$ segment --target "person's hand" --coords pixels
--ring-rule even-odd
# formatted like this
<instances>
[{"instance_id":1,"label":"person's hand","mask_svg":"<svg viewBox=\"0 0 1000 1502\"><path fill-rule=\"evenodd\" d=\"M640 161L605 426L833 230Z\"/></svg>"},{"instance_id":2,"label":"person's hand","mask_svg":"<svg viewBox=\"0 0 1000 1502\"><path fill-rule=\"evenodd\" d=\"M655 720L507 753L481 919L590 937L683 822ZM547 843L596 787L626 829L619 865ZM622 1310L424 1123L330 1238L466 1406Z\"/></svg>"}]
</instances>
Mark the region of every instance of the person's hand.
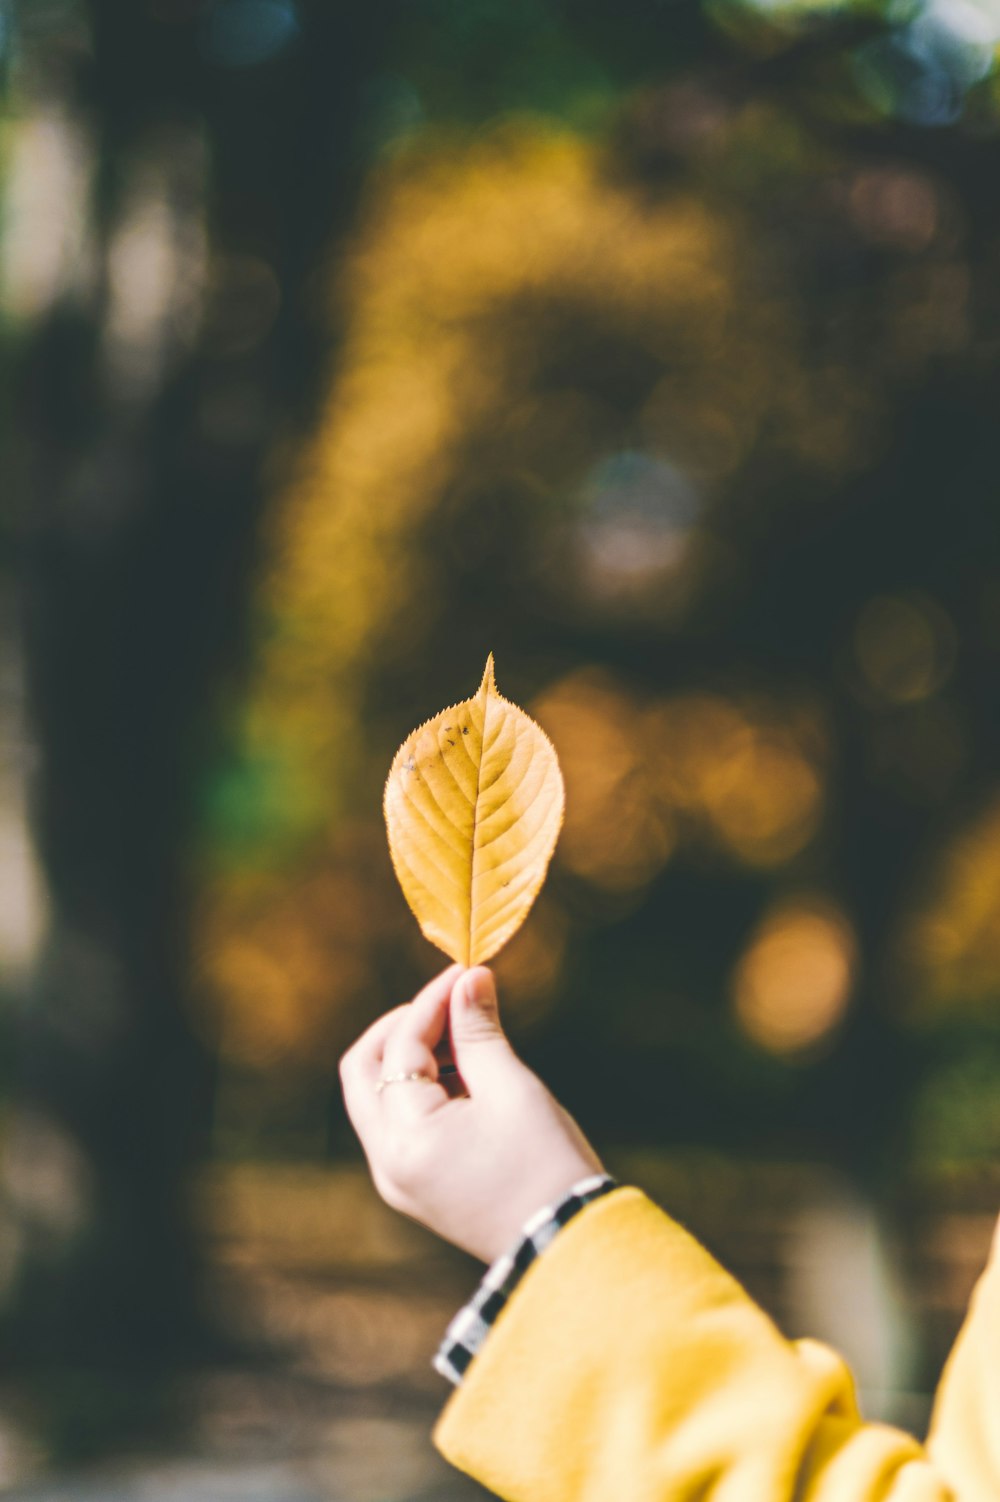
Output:
<instances>
[{"instance_id":1,"label":"person's hand","mask_svg":"<svg viewBox=\"0 0 1000 1502\"><path fill-rule=\"evenodd\" d=\"M500 1027L494 978L488 968L452 966L429 983L413 1000L377 1020L342 1058L341 1076L347 1110L365 1151L376 1187L386 1202L487 1263L515 1243L523 1223L546 1203L561 1197L577 1180L602 1170L600 1162L578 1128L536 1075L517 1058ZM414 1074L427 1077L389 1083L378 1089L379 1081ZM440 1073L451 1058L458 1074Z\"/></svg>"}]
</instances>

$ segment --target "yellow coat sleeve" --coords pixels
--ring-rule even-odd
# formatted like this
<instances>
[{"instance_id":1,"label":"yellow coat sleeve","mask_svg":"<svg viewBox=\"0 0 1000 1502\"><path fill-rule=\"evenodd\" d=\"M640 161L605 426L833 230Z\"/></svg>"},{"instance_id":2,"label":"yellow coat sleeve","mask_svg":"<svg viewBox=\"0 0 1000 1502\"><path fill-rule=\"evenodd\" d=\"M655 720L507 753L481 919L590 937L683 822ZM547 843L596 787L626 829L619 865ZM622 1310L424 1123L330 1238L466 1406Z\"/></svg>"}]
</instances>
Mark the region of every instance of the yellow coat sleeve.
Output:
<instances>
[{"instance_id":1,"label":"yellow coat sleeve","mask_svg":"<svg viewBox=\"0 0 1000 1502\"><path fill-rule=\"evenodd\" d=\"M1000 1384L1000 1296L988 1271L944 1379L929 1446L893 1428L861 1421L850 1376L841 1358L816 1342L788 1342L759 1307L695 1240L637 1190L625 1188L598 1200L575 1218L527 1273L439 1420L434 1439L447 1459L511 1502L984 1502L1000 1498Z\"/></svg>"},{"instance_id":2,"label":"yellow coat sleeve","mask_svg":"<svg viewBox=\"0 0 1000 1502\"><path fill-rule=\"evenodd\" d=\"M947 1364L939 1388L928 1441L928 1452L953 1485L955 1497L962 1500L1000 1499L1000 1229L998 1225L989 1264L972 1297L966 1321Z\"/></svg>"}]
</instances>

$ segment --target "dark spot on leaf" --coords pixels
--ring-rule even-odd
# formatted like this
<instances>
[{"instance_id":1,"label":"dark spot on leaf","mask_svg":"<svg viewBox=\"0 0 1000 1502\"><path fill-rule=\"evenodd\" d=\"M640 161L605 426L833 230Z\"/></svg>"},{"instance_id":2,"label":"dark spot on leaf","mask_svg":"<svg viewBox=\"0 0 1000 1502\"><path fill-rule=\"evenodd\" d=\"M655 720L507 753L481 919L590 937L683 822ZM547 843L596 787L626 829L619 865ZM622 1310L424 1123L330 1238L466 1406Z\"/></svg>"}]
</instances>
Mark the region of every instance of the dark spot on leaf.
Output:
<instances>
[{"instance_id":1,"label":"dark spot on leaf","mask_svg":"<svg viewBox=\"0 0 1000 1502\"><path fill-rule=\"evenodd\" d=\"M453 746L455 745L455 741L449 738L447 742L449 746Z\"/></svg>"},{"instance_id":2,"label":"dark spot on leaf","mask_svg":"<svg viewBox=\"0 0 1000 1502\"><path fill-rule=\"evenodd\" d=\"M469 726L462 726L462 735L469 735Z\"/></svg>"}]
</instances>

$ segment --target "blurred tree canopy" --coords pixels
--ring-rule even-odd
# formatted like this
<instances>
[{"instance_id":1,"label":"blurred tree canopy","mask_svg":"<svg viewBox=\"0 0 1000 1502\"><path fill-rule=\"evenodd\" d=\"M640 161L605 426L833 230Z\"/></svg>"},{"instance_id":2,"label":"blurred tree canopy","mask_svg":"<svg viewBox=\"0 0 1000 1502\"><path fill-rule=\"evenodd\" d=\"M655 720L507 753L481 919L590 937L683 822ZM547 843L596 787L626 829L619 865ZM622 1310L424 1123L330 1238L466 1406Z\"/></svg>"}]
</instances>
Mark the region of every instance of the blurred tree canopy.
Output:
<instances>
[{"instance_id":1,"label":"blurred tree canopy","mask_svg":"<svg viewBox=\"0 0 1000 1502\"><path fill-rule=\"evenodd\" d=\"M606 1137L827 1157L861 1173L896 1168L902 1132L926 1157L997 1153L1000 1058L1000 722L994 685L1000 648L1000 550L994 502L1000 228L995 14L972 0L917 0L907 8L723 1L328 5L318 0L37 0L6 11L4 311L20 394L6 433L33 712L41 749L35 802L52 915L18 1039L14 1161L58 1164L80 1192L68 1217L13 1185L20 1244L11 1340L52 1362L155 1370L199 1347L196 1248L184 1207L189 1170L206 1153L321 1153L348 1140L331 1084L338 1050L436 966L393 884L379 812L381 785L397 743L431 711L472 691L491 648L500 685L546 725L565 765L569 806L557 863L535 915L498 964L515 1034L556 1088Z\"/></svg>"},{"instance_id":2,"label":"blurred tree canopy","mask_svg":"<svg viewBox=\"0 0 1000 1502\"><path fill-rule=\"evenodd\" d=\"M373 983L391 997L430 965L393 888L377 813L380 783L396 742L432 706L465 692L485 647L496 648L501 678L550 728L566 767L570 802L557 873L531 929L500 963L510 1004L551 1076L608 1132L759 1145L788 1140L862 1167L891 1146L920 1062L914 1027L936 1012L993 1006L996 945L989 886L975 909L958 873L963 830L992 806L996 721L989 690L996 535L989 501L996 219L977 178L993 164L989 133L967 113L951 136L876 112L845 71L879 28L850 18L816 34L786 20L741 55L697 14L702 52L625 91L602 74L606 100L569 48L560 119L519 111L469 135L462 96L442 90L444 124L406 122L369 176L356 235L334 282L347 315L339 371L314 438L270 510L254 604L256 651L231 723L234 751L207 786L202 957L209 1034L237 1068L286 1073L298 1092L370 1015Z\"/></svg>"}]
</instances>

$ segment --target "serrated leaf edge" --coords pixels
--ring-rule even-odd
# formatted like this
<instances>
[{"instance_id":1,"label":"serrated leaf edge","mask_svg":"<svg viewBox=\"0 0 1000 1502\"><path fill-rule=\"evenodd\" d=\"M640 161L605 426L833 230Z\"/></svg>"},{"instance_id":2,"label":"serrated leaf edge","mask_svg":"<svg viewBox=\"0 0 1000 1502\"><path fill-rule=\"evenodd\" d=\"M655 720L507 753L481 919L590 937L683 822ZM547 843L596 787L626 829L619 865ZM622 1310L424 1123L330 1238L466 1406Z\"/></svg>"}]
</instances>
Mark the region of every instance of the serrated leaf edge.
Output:
<instances>
[{"instance_id":1,"label":"serrated leaf edge","mask_svg":"<svg viewBox=\"0 0 1000 1502\"><path fill-rule=\"evenodd\" d=\"M544 884L565 818L565 788L554 743L535 718L520 706L499 692L495 681L494 654L490 652L481 682L475 694L446 706L428 717L405 736L393 756L383 789L383 819L388 829L387 805L389 789L397 759L407 743L414 739L429 725L477 698L489 678L488 690L505 706L528 719L552 753L560 776L560 797L559 816L551 854L542 869L537 881L526 889L529 897L523 918L500 931L500 935L484 955L476 959L476 964L485 963L496 954L527 918L541 888ZM391 838L388 842L391 863L398 882L405 892ZM418 924L424 933L423 926L417 917Z\"/></svg>"}]
</instances>

